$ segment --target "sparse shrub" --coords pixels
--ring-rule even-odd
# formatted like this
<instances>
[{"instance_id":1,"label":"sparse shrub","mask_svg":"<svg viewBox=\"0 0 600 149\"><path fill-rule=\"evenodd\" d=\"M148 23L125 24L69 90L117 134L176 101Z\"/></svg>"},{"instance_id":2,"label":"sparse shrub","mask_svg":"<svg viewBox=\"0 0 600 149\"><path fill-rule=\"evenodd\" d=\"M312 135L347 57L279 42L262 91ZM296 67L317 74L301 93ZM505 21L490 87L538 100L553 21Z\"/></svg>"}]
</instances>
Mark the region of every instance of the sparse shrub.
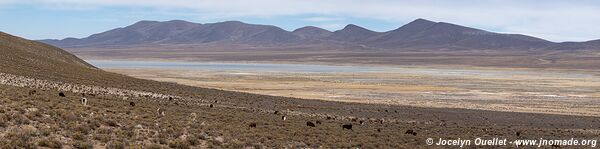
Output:
<instances>
[{"instance_id":1,"label":"sparse shrub","mask_svg":"<svg viewBox=\"0 0 600 149\"><path fill-rule=\"evenodd\" d=\"M79 149L93 149L93 145L85 141L80 141L82 142L77 141L79 142L75 142L73 145L74 148Z\"/></svg>"},{"instance_id":2,"label":"sparse shrub","mask_svg":"<svg viewBox=\"0 0 600 149\"><path fill-rule=\"evenodd\" d=\"M42 113L39 111L34 111L30 112L28 115L27 113L27 117L31 120L40 121L42 119L43 119Z\"/></svg>"},{"instance_id":3,"label":"sparse shrub","mask_svg":"<svg viewBox=\"0 0 600 149\"><path fill-rule=\"evenodd\" d=\"M102 127L103 128L99 128L97 131L98 134L110 134L112 132L110 128Z\"/></svg>"},{"instance_id":4,"label":"sparse shrub","mask_svg":"<svg viewBox=\"0 0 600 149\"><path fill-rule=\"evenodd\" d=\"M161 145L157 144L153 144L155 143L148 145L143 148L150 149L162 149L163 147Z\"/></svg>"},{"instance_id":5,"label":"sparse shrub","mask_svg":"<svg viewBox=\"0 0 600 149\"><path fill-rule=\"evenodd\" d=\"M185 141L183 140L178 139L170 142L169 141L169 146L170 148L185 149L189 149L190 147L190 143L189 145L188 141Z\"/></svg>"},{"instance_id":6,"label":"sparse shrub","mask_svg":"<svg viewBox=\"0 0 600 149\"><path fill-rule=\"evenodd\" d=\"M112 141L108 143L107 148L108 149L124 149L126 146L126 144L120 141Z\"/></svg>"},{"instance_id":7,"label":"sparse shrub","mask_svg":"<svg viewBox=\"0 0 600 149\"><path fill-rule=\"evenodd\" d=\"M166 139L162 138L161 138L158 140L160 144L167 144L168 143Z\"/></svg>"},{"instance_id":8,"label":"sparse shrub","mask_svg":"<svg viewBox=\"0 0 600 149\"><path fill-rule=\"evenodd\" d=\"M80 132L75 132L71 137L72 139L77 140L85 140L86 139L84 135L85 134L83 134Z\"/></svg>"},{"instance_id":9,"label":"sparse shrub","mask_svg":"<svg viewBox=\"0 0 600 149\"><path fill-rule=\"evenodd\" d=\"M249 145L241 141L237 140L232 140L230 144L229 143L228 147L233 148L245 148L245 147L249 146Z\"/></svg>"},{"instance_id":10,"label":"sparse shrub","mask_svg":"<svg viewBox=\"0 0 600 149\"><path fill-rule=\"evenodd\" d=\"M104 121L106 125L113 127L118 127L118 123L115 121L111 119L108 119Z\"/></svg>"},{"instance_id":11,"label":"sparse shrub","mask_svg":"<svg viewBox=\"0 0 600 149\"><path fill-rule=\"evenodd\" d=\"M127 130L117 129L112 132L112 133L116 135L119 138L132 138L136 135L135 134L134 132L130 130L129 131Z\"/></svg>"},{"instance_id":12,"label":"sparse shrub","mask_svg":"<svg viewBox=\"0 0 600 149\"><path fill-rule=\"evenodd\" d=\"M79 120L79 116L78 118L75 114L71 113L62 113L61 115L63 116L63 120L67 121L68 122L78 121ZM63 110L62 112L64 112Z\"/></svg>"},{"instance_id":13,"label":"sparse shrub","mask_svg":"<svg viewBox=\"0 0 600 149\"><path fill-rule=\"evenodd\" d=\"M39 130L39 134L42 136L46 136L45 137L50 135L53 131L51 129L47 128L42 128Z\"/></svg>"},{"instance_id":14,"label":"sparse shrub","mask_svg":"<svg viewBox=\"0 0 600 149\"><path fill-rule=\"evenodd\" d=\"M188 143L189 144L193 146L195 146L199 144L199 138L197 136L193 135L189 135L186 139L186 140Z\"/></svg>"},{"instance_id":15,"label":"sparse shrub","mask_svg":"<svg viewBox=\"0 0 600 149\"><path fill-rule=\"evenodd\" d=\"M111 136L110 136L106 134L94 134L94 139L102 142L105 143L111 140Z\"/></svg>"},{"instance_id":16,"label":"sparse shrub","mask_svg":"<svg viewBox=\"0 0 600 149\"><path fill-rule=\"evenodd\" d=\"M18 125L26 125L30 124L30 120L28 118L21 114L17 115L14 118L15 123Z\"/></svg>"},{"instance_id":17,"label":"sparse shrub","mask_svg":"<svg viewBox=\"0 0 600 149\"><path fill-rule=\"evenodd\" d=\"M57 140L53 138L49 138L42 140L38 142L38 146L46 147L50 148L54 148L57 149L62 148L62 143Z\"/></svg>"},{"instance_id":18,"label":"sparse shrub","mask_svg":"<svg viewBox=\"0 0 600 149\"><path fill-rule=\"evenodd\" d=\"M88 126L90 125L79 124L81 125L77 125L75 128L76 131L79 132L83 133L84 134L89 134L89 132L93 129Z\"/></svg>"},{"instance_id":19,"label":"sparse shrub","mask_svg":"<svg viewBox=\"0 0 600 149\"><path fill-rule=\"evenodd\" d=\"M36 146L35 145L30 139L35 136L34 135L32 132L28 131L20 131L16 132L11 132L6 134L4 139L9 140L11 140L8 142L4 142L7 144L3 144L2 148L33 148Z\"/></svg>"},{"instance_id":20,"label":"sparse shrub","mask_svg":"<svg viewBox=\"0 0 600 149\"><path fill-rule=\"evenodd\" d=\"M91 127L89 128L94 130L100 127L101 125L101 123L99 121L95 120L89 120L88 122L88 126Z\"/></svg>"}]
</instances>

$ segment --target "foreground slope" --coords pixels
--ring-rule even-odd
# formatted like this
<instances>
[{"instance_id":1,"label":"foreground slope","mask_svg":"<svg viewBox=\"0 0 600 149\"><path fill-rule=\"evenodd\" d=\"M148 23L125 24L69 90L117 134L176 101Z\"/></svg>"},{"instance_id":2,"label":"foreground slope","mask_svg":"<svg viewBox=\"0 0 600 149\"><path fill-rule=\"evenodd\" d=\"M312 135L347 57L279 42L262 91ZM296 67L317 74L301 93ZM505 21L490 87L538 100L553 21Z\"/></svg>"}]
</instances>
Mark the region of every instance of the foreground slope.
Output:
<instances>
[{"instance_id":1,"label":"foreground slope","mask_svg":"<svg viewBox=\"0 0 600 149\"><path fill-rule=\"evenodd\" d=\"M0 106L0 139L0 148L34 148L39 147L62 148L169 148L216 147L241 148L247 147L304 148L328 147L333 148L426 148L424 141L428 138L469 138L475 136L491 136L511 139L518 138L563 138L572 137L592 139L598 135L599 124L596 117L571 116L438 108L425 108L383 105L330 102L259 95L199 88L161 82L142 80L105 72L90 66L78 59L56 48L5 34L2 34L2 55L11 53L11 56L0 56L1 66L0 72ZM105 89L160 93L182 98L170 99L163 99L150 96L126 96L112 92L91 94L85 90L64 90L69 87L77 87L81 86L101 90ZM88 99L87 105L83 105L80 101L84 97ZM344 129L341 125L353 125L352 129ZM48 53L42 56L34 53ZM64 96L59 96L62 91Z\"/></svg>"}]
</instances>

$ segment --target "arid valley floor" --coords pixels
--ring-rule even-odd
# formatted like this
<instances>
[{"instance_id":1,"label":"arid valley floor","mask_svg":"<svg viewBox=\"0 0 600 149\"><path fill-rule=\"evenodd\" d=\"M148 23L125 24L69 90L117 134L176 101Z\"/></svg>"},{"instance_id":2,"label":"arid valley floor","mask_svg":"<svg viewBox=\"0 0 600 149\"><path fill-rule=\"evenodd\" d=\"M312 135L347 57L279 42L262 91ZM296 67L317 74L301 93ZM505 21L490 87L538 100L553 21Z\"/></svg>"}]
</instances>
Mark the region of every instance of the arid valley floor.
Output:
<instances>
[{"instance_id":1,"label":"arid valley floor","mask_svg":"<svg viewBox=\"0 0 600 149\"><path fill-rule=\"evenodd\" d=\"M478 67L421 67L413 66L401 67L367 66L380 69L369 71L335 72L287 72L263 70L223 70L172 68L150 68L146 67L130 68L121 67L105 69L109 71L124 74L138 78L177 83L194 86L269 95L346 102L444 108L460 108L515 112L525 112L593 116L600 116L600 84L599 71L585 71L553 69L484 68Z\"/></svg>"}]
</instances>

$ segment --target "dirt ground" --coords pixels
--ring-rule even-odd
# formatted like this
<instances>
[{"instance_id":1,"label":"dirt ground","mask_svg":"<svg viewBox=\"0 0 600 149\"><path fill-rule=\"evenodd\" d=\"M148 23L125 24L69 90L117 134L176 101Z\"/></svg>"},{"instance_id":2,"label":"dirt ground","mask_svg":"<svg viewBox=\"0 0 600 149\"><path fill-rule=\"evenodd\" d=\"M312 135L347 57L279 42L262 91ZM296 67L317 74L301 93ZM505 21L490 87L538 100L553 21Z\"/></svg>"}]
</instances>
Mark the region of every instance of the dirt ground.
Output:
<instances>
[{"instance_id":1,"label":"dirt ground","mask_svg":"<svg viewBox=\"0 0 600 149\"><path fill-rule=\"evenodd\" d=\"M178 83L187 85L278 96L346 102L427 107L477 109L498 111L543 113L594 116L600 116L600 95L600 80L598 72L565 70L492 68L460 67L451 68L445 67L420 67L412 66L403 68L392 67L382 72L354 72L320 73L277 72L257 71L222 71L144 68L118 68L106 70L139 78Z\"/></svg>"},{"instance_id":2,"label":"dirt ground","mask_svg":"<svg viewBox=\"0 0 600 149\"><path fill-rule=\"evenodd\" d=\"M168 102L145 99L131 99L123 100L118 97L104 96L88 97L89 101L86 107L80 103L81 95L66 92L64 97L58 96L58 91L40 90L30 95L32 89L0 85L0 133L2 148L33 148L37 147L60 148L220 148L263 148L267 147L288 148L425 148L437 147L425 145L425 140L429 138L454 138L473 139L477 137L488 138L527 139L547 138L556 139L568 139L574 137L581 139L597 139L600 131L600 120L596 117L566 116L555 115L440 108L421 108L401 106L388 106L372 104L359 104L297 99L263 98L250 102L234 99L198 102L198 100ZM352 130L343 129L342 125L353 124ZM165 111L164 116L156 112L159 107ZM482 146L493 148L514 146ZM282 116L286 116L286 120L281 120ZM313 123L314 127L306 123Z\"/></svg>"}]
</instances>

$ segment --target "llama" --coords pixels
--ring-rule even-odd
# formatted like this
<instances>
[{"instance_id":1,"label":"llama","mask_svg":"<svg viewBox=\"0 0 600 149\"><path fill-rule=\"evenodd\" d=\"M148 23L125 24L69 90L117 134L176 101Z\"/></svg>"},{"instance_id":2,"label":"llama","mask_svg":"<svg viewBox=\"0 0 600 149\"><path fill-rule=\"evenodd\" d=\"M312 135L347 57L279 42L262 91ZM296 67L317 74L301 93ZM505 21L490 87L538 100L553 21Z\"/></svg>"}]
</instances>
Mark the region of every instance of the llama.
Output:
<instances>
[{"instance_id":1,"label":"llama","mask_svg":"<svg viewBox=\"0 0 600 149\"><path fill-rule=\"evenodd\" d=\"M352 130L353 125L351 124L345 124L341 126L343 127L341 128L345 129Z\"/></svg>"},{"instance_id":2,"label":"llama","mask_svg":"<svg viewBox=\"0 0 600 149\"><path fill-rule=\"evenodd\" d=\"M87 106L87 99L86 98L82 98L81 101L84 106Z\"/></svg>"},{"instance_id":3,"label":"llama","mask_svg":"<svg viewBox=\"0 0 600 149\"><path fill-rule=\"evenodd\" d=\"M312 122L306 122L306 125L312 127L316 127L316 125Z\"/></svg>"},{"instance_id":4,"label":"llama","mask_svg":"<svg viewBox=\"0 0 600 149\"><path fill-rule=\"evenodd\" d=\"M29 93L29 95L35 95L37 91L35 90L30 90Z\"/></svg>"},{"instance_id":5,"label":"llama","mask_svg":"<svg viewBox=\"0 0 600 149\"><path fill-rule=\"evenodd\" d=\"M165 111L163 109L159 108L157 110L157 114L160 116L166 116Z\"/></svg>"},{"instance_id":6,"label":"llama","mask_svg":"<svg viewBox=\"0 0 600 149\"><path fill-rule=\"evenodd\" d=\"M257 123L251 123L250 122L249 127L254 128L258 127L257 126Z\"/></svg>"},{"instance_id":7,"label":"llama","mask_svg":"<svg viewBox=\"0 0 600 149\"><path fill-rule=\"evenodd\" d=\"M190 114L191 120L192 122L196 121L197 117L197 114L196 113L192 113Z\"/></svg>"}]
</instances>

